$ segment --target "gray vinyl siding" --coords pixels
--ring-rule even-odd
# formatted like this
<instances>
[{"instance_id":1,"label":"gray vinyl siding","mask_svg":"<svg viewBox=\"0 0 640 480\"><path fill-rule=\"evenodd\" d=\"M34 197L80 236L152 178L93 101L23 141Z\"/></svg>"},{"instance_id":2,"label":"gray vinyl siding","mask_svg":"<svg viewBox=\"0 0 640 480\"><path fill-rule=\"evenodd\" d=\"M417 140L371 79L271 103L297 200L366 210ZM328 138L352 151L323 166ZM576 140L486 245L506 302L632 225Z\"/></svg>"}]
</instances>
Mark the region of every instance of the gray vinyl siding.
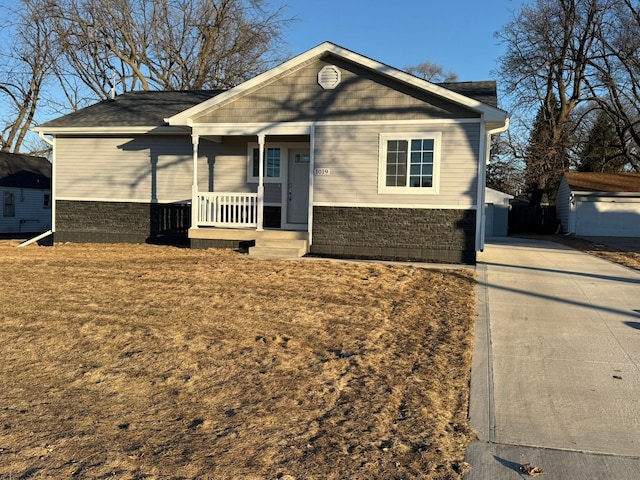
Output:
<instances>
[{"instance_id":1,"label":"gray vinyl siding","mask_svg":"<svg viewBox=\"0 0 640 480\"><path fill-rule=\"evenodd\" d=\"M330 175L314 176L314 202L319 203L341 204L414 205L455 208L469 208L475 206L477 198L477 171L480 136L480 123L465 123L463 124L432 124L423 126L409 125L377 125L355 126L320 126L316 127L316 135L315 168L330 168ZM401 133L412 132L442 132L439 194L426 194L422 195L408 194L378 194L379 133Z\"/></svg>"},{"instance_id":2,"label":"gray vinyl siding","mask_svg":"<svg viewBox=\"0 0 640 480\"><path fill-rule=\"evenodd\" d=\"M179 137L140 136L127 138L57 138L55 163L56 175L56 198L71 199L98 199L154 202L173 202L190 200L193 172L191 136ZM207 170L200 172L201 181L206 185ZM206 158L202 163L206 164Z\"/></svg>"},{"instance_id":3,"label":"gray vinyl siding","mask_svg":"<svg viewBox=\"0 0 640 480\"><path fill-rule=\"evenodd\" d=\"M57 199L154 202L165 203L191 201L193 176L193 159L191 137L161 137L148 136L131 138L58 138L56 146ZM247 183L247 142L254 139L242 138L230 138L221 143L201 139L199 147L198 178L198 190L203 191L250 193L257 191L257 184ZM265 203L281 204L282 183L265 183Z\"/></svg>"},{"instance_id":4,"label":"gray vinyl siding","mask_svg":"<svg viewBox=\"0 0 640 480\"><path fill-rule=\"evenodd\" d=\"M256 139L249 137L225 137L221 143L205 142L200 144L200 148L208 144L210 155L214 160L213 164L208 164L208 171L212 176L213 181L206 184L199 184L199 191L227 192L242 193L252 193L257 191L247 184L247 144Z\"/></svg>"},{"instance_id":5,"label":"gray vinyl siding","mask_svg":"<svg viewBox=\"0 0 640 480\"><path fill-rule=\"evenodd\" d=\"M571 209L571 199L570 201L571 192L568 183L564 177L563 177L559 186L556 198L556 214L562 225L563 231L566 233L572 232L574 228L570 223Z\"/></svg>"},{"instance_id":6,"label":"gray vinyl siding","mask_svg":"<svg viewBox=\"0 0 640 480\"><path fill-rule=\"evenodd\" d=\"M193 170L193 148L190 136L141 136L125 138L104 137L100 138L56 138L56 197L63 199L105 200L167 203L190 201L192 196ZM246 145L225 145L201 139L199 147L198 178L199 191L223 191L246 192L251 191L246 184Z\"/></svg>"},{"instance_id":7,"label":"gray vinyl siding","mask_svg":"<svg viewBox=\"0 0 640 480\"><path fill-rule=\"evenodd\" d=\"M268 83L260 85L240 96L234 98L212 110L194 118L196 123L227 123L231 119L235 122L283 122L332 120L351 121L374 120L394 120L480 117L478 113L436 96L373 72L342 59L329 56L314 59L280 75ZM341 82L335 89L326 90L319 86L317 79L318 72L326 65L336 65L341 71Z\"/></svg>"},{"instance_id":8,"label":"gray vinyl siding","mask_svg":"<svg viewBox=\"0 0 640 480\"><path fill-rule=\"evenodd\" d=\"M35 233L45 232L51 228L51 208L44 208L44 195L50 195L50 190L45 190L24 188L6 187L0 186L0 233L18 233L22 232ZM5 192L9 192L13 194L14 202L14 216L4 216L4 208Z\"/></svg>"}]
</instances>

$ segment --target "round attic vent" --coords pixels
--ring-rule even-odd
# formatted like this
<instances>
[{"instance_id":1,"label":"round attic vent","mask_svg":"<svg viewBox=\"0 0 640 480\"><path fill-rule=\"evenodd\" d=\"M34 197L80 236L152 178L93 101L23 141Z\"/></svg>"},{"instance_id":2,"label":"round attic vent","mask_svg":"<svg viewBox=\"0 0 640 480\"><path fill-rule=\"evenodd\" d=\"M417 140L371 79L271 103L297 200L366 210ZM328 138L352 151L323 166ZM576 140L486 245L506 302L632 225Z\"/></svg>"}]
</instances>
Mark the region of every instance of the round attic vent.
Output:
<instances>
[{"instance_id":1,"label":"round attic vent","mask_svg":"<svg viewBox=\"0 0 640 480\"><path fill-rule=\"evenodd\" d=\"M341 80L341 73L339 69L335 66L331 65L327 65L322 68L318 74L318 84L324 89L333 89L338 86Z\"/></svg>"}]
</instances>

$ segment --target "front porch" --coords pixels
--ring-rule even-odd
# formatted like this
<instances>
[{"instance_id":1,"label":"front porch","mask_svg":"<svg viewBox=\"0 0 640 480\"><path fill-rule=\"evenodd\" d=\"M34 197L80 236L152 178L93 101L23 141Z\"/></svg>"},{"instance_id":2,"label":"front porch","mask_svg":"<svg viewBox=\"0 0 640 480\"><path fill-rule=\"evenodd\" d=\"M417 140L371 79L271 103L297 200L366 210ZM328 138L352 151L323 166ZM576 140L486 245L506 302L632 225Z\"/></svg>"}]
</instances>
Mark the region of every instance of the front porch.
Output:
<instances>
[{"instance_id":1,"label":"front porch","mask_svg":"<svg viewBox=\"0 0 640 480\"><path fill-rule=\"evenodd\" d=\"M250 255L293 257L302 256L309 252L312 196L312 152L309 126L270 126L265 133L255 133L254 127L238 132L236 127L232 133L223 127L221 131L212 125L193 127L193 174L191 224L188 234L192 246L205 249L209 246L249 248ZM209 157L205 168L209 187L206 191L199 189L199 164L202 160L200 149L201 138L227 145L227 155L221 156L220 174L217 170L218 159ZM223 133L213 137L212 133Z\"/></svg>"}]
</instances>

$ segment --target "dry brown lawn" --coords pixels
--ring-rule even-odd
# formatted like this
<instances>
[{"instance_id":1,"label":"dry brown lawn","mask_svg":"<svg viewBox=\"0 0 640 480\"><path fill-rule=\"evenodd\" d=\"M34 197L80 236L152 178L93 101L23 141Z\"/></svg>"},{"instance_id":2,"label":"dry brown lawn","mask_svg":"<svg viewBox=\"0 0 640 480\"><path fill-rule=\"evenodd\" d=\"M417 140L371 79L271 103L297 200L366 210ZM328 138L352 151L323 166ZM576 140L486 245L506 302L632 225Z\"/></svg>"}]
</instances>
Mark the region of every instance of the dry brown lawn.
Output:
<instances>
[{"instance_id":1,"label":"dry brown lawn","mask_svg":"<svg viewBox=\"0 0 640 480\"><path fill-rule=\"evenodd\" d=\"M144 245L95 245L61 244L51 247L14 248L17 242L0 241L0 266L2 273L0 330L0 479L290 479L456 479L469 467L462 461L471 433L466 420L474 311L474 271L435 271L405 266L309 260L295 261L254 260L232 251L201 251Z\"/></svg>"}]
</instances>

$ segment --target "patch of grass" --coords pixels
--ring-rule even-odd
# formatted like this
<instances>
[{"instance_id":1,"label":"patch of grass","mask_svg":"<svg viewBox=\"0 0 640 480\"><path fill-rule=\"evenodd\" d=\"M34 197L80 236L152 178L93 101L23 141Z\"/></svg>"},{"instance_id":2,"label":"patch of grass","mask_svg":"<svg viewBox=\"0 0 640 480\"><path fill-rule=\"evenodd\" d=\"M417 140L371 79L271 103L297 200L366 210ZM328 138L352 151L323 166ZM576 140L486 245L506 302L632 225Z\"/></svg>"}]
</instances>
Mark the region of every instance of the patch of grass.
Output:
<instances>
[{"instance_id":1,"label":"patch of grass","mask_svg":"<svg viewBox=\"0 0 640 480\"><path fill-rule=\"evenodd\" d=\"M475 280L473 270L438 271L394 265L343 263L320 260L282 261L252 259L230 251L201 251L144 245L60 245L15 249L16 242L0 242L0 261L3 283L0 295L0 478L8 478L291 479L459 479L467 468L462 459L472 434L467 423L468 382L470 373Z\"/></svg>"}]
</instances>

